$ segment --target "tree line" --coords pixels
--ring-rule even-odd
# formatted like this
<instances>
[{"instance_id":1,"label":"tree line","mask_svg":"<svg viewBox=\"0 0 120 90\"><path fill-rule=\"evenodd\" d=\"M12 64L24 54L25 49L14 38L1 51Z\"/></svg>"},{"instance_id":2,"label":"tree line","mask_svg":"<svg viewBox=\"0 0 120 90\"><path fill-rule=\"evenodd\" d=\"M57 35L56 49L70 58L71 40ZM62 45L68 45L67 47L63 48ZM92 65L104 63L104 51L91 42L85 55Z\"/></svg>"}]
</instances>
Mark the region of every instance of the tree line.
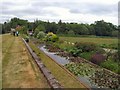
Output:
<instances>
[{"instance_id":1,"label":"tree line","mask_svg":"<svg viewBox=\"0 0 120 90\"><path fill-rule=\"evenodd\" d=\"M47 21L47 22L39 20L35 20L34 22L28 22L28 20L25 20L17 18L12 18L10 21L6 22L3 23L5 24L0 24L1 29L2 27L2 31L1 33L3 34L9 32L11 28L15 28L19 25L20 26L22 30L20 31L23 33L27 33L27 30L31 30L35 33L33 34L40 32L38 31L42 31L46 33L51 32L56 33L54 34L69 35L75 36L78 35L89 35L104 36L108 36L117 37L118 35L118 26L116 25L111 24L113 23L105 22L104 20L96 21L95 22L91 24L75 23L66 23L61 21L63 20L59 20L58 23L54 22L51 22Z\"/></svg>"}]
</instances>

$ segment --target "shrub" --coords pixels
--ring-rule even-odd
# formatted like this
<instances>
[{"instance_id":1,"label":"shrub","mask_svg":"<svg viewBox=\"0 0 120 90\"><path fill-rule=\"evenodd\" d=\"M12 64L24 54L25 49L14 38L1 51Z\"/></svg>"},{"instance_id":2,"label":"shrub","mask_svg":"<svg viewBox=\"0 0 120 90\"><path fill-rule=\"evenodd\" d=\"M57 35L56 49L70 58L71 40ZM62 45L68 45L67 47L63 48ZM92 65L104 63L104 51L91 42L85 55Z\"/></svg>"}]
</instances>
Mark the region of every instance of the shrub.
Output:
<instances>
[{"instance_id":1,"label":"shrub","mask_svg":"<svg viewBox=\"0 0 120 90\"><path fill-rule=\"evenodd\" d=\"M85 43L76 42L75 45L76 48L81 49L82 49L83 52L87 52L94 51L96 49L96 45L94 43L84 42Z\"/></svg>"},{"instance_id":2,"label":"shrub","mask_svg":"<svg viewBox=\"0 0 120 90\"><path fill-rule=\"evenodd\" d=\"M46 41L50 41L55 42L59 40L59 37L55 34L54 34L51 32L49 32L46 36Z\"/></svg>"},{"instance_id":3,"label":"shrub","mask_svg":"<svg viewBox=\"0 0 120 90\"><path fill-rule=\"evenodd\" d=\"M60 44L56 42L51 45L55 46L53 47L60 48L59 45Z\"/></svg>"},{"instance_id":4,"label":"shrub","mask_svg":"<svg viewBox=\"0 0 120 90\"><path fill-rule=\"evenodd\" d=\"M35 30L34 33L34 37L37 37L37 35L39 32L39 30Z\"/></svg>"},{"instance_id":5,"label":"shrub","mask_svg":"<svg viewBox=\"0 0 120 90\"><path fill-rule=\"evenodd\" d=\"M119 62L119 57L118 52L114 52L112 55L112 59L116 62Z\"/></svg>"},{"instance_id":6,"label":"shrub","mask_svg":"<svg viewBox=\"0 0 120 90\"><path fill-rule=\"evenodd\" d=\"M101 44L100 47L105 48L109 47L105 44Z\"/></svg>"},{"instance_id":7,"label":"shrub","mask_svg":"<svg viewBox=\"0 0 120 90\"><path fill-rule=\"evenodd\" d=\"M104 49L102 48L98 48L96 52L100 54L105 54L106 53Z\"/></svg>"},{"instance_id":8,"label":"shrub","mask_svg":"<svg viewBox=\"0 0 120 90\"><path fill-rule=\"evenodd\" d=\"M93 55L92 56L90 60L90 61L98 65L99 65L106 60L106 56L105 56L101 54L97 53Z\"/></svg>"},{"instance_id":9,"label":"shrub","mask_svg":"<svg viewBox=\"0 0 120 90\"><path fill-rule=\"evenodd\" d=\"M119 68L118 63L113 61L114 60L108 60L106 61L102 63L101 62L101 66L110 70L116 73L118 73Z\"/></svg>"},{"instance_id":10,"label":"shrub","mask_svg":"<svg viewBox=\"0 0 120 90\"><path fill-rule=\"evenodd\" d=\"M82 51L81 49L73 48L69 50L69 54L70 52L73 56L77 57Z\"/></svg>"},{"instance_id":11,"label":"shrub","mask_svg":"<svg viewBox=\"0 0 120 90\"><path fill-rule=\"evenodd\" d=\"M74 36L75 34L76 33L72 30L70 30L69 32L68 30L68 35Z\"/></svg>"},{"instance_id":12,"label":"shrub","mask_svg":"<svg viewBox=\"0 0 120 90\"><path fill-rule=\"evenodd\" d=\"M80 54L80 58L81 57L87 60L90 60L92 56L95 52L93 51L89 52L84 52Z\"/></svg>"},{"instance_id":13,"label":"shrub","mask_svg":"<svg viewBox=\"0 0 120 90\"><path fill-rule=\"evenodd\" d=\"M45 33L42 31L41 31L37 34L37 38L40 39L41 39L45 37Z\"/></svg>"},{"instance_id":14,"label":"shrub","mask_svg":"<svg viewBox=\"0 0 120 90\"><path fill-rule=\"evenodd\" d=\"M118 49L118 44L111 44L110 43L109 48L114 49Z\"/></svg>"},{"instance_id":15,"label":"shrub","mask_svg":"<svg viewBox=\"0 0 120 90\"><path fill-rule=\"evenodd\" d=\"M54 42L58 41L58 39L59 39L57 35L53 34L51 38L51 41Z\"/></svg>"}]
</instances>

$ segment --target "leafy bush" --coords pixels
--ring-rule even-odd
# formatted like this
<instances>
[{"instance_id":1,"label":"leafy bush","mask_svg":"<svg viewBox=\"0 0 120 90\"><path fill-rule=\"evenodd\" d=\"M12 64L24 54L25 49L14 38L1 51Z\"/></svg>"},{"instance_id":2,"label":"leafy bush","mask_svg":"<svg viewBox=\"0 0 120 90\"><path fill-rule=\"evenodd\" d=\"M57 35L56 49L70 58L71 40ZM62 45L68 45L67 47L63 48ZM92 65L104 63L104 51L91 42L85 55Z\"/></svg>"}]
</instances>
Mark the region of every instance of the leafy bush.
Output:
<instances>
[{"instance_id":1,"label":"leafy bush","mask_svg":"<svg viewBox=\"0 0 120 90\"><path fill-rule=\"evenodd\" d=\"M40 24L35 28L35 32L36 30L39 31L45 31L45 26L41 24Z\"/></svg>"},{"instance_id":2,"label":"leafy bush","mask_svg":"<svg viewBox=\"0 0 120 90\"><path fill-rule=\"evenodd\" d=\"M114 60L108 60L106 61L102 63L101 62L101 66L110 70L116 73L118 73L119 67L118 63L113 61Z\"/></svg>"},{"instance_id":3,"label":"leafy bush","mask_svg":"<svg viewBox=\"0 0 120 90\"><path fill-rule=\"evenodd\" d=\"M101 44L100 47L104 48L117 49L118 49L118 45L113 43L114 44L108 44L110 45L105 44Z\"/></svg>"},{"instance_id":4,"label":"leafy bush","mask_svg":"<svg viewBox=\"0 0 120 90\"><path fill-rule=\"evenodd\" d=\"M111 49L118 49L118 44L110 44L108 47Z\"/></svg>"},{"instance_id":5,"label":"leafy bush","mask_svg":"<svg viewBox=\"0 0 120 90\"><path fill-rule=\"evenodd\" d=\"M73 48L69 50L69 54L70 52L73 56L77 57L82 51L81 49Z\"/></svg>"},{"instance_id":6,"label":"leafy bush","mask_svg":"<svg viewBox=\"0 0 120 90\"><path fill-rule=\"evenodd\" d=\"M96 51L93 51L89 52L83 52L80 54L80 58L81 57L87 60L90 60L92 56L95 52Z\"/></svg>"},{"instance_id":7,"label":"leafy bush","mask_svg":"<svg viewBox=\"0 0 120 90\"><path fill-rule=\"evenodd\" d=\"M60 48L59 45L59 44L60 43L56 42L51 45L55 46L53 47Z\"/></svg>"},{"instance_id":8,"label":"leafy bush","mask_svg":"<svg viewBox=\"0 0 120 90\"><path fill-rule=\"evenodd\" d=\"M100 47L105 48L109 47L105 44L101 44Z\"/></svg>"},{"instance_id":9,"label":"leafy bush","mask_svg":"<svg viewBox=\"0 0 120 90\"><path fill-rule=\"evenodd\" d=\"M72 30L70 30L69 32L68 30L68 35L74 36L75 34L76 33Z\"/></svg>"},{"instance_id":10,"label":"leafy bush","mask_svg":"<svg viewBox=\"0 0 120 90\"><path fill-rule=\"evenodd\" d=\"M104 49L102 48L98 48L96 52L100 54L105 54L106 53Z\"/></svg>"},{"instance_id":11,"label":"leafy bush","mask_svg":"<svg viewBox=\"0 0 120 90\"><path fill-rule=\"evenodd\" d=\"M111 56L111 57L115 62L119 62L119 57L118 52L114 52Z\"/></svg>"},{"instance_id":12,"label":"leafy bush","mask_svg":"<svg viewBox=\"0 0 120 90\"><path fill-rule=\"evenodd\" d=\"M52 38L51 36L51 41L54 42L58 41L58 39L59 39L57 35L53 34Z\"/></svg>"},{"instance_id":13,"label":"leafy bush","mask_svg":"<svg viewBox=\"0 0 120 90\"><path fill-rule=\"evenodd\" d=\"M42 31L41 31L37 34L37 38L40 39L41 39L45 37L45 33Z\"/></svg>"},{"instance_id":14,"label":"leafy bush","mask_svg":"<svg viewBox=\"0 0 120 90\"><path fill-rule=\"evenodd\" d=\"M93 43L85 42L84 43L76 42L75 45L76 48L81 49L82 49L83 52L87 52L94 51L95 50L97 46Z\"/></svg>"},{"instance_id":15,"label":"leafy bush","mask_svg":"<svg viewBox=\"0 0 120 90\"><path fill-rule=\"evenodd\" d=\"M59 37L55 34L54 34L51 32L49 32L46 37L46 41L50 41L55 42L59 40Z\"/></svg>"},{"instance_id":16,"label":"leafy bush","mask_svg":"<svg viewBox=\"0 0 120 90\"><path fill-rule=\"evenodd\" d=\"M34 33L34 37L37 37L37 35L39 32L39 30L35 30Z\"/></svg>"},{"instance_id":17,"label":"leafy bush","mask_svg":"<svg viewBox=\"0 0 120 90\"><path fill-rule=\"evenodd\" d=\"M106 60L106 56L105 56L101 54L97 53L95 54L91 57L90 61L98 65L99 65Z\"/></svg>"}]
</instances>

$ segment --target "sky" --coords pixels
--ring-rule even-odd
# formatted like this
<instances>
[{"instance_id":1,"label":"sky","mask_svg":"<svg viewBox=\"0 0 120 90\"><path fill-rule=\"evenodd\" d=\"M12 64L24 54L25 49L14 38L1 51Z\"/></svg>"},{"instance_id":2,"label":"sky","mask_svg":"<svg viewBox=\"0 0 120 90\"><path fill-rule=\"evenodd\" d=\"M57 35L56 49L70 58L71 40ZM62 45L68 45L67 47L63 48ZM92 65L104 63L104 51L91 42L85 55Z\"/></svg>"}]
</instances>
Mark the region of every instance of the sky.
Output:
<instances>
[{"instance_id":1,"label":"sky","mask_svg":"<svg viewBox=\"0 0 120 90\"><path fill-rule=\"evenodd\" d=\"M2 23L6 21L10 21L10 19L16 17L27 20L31 22L32 22L37 19L40 20L53 22L57 22L61 19L64 22L71 22L82 23L86 23L90 24L95 22L93 21L101 20L105 20L103 21L114 23L112 24L118 25L118 4L119 0L0 0L0 6L2 6L1 9L0 23Z\"/></svg>"}]
</instances>

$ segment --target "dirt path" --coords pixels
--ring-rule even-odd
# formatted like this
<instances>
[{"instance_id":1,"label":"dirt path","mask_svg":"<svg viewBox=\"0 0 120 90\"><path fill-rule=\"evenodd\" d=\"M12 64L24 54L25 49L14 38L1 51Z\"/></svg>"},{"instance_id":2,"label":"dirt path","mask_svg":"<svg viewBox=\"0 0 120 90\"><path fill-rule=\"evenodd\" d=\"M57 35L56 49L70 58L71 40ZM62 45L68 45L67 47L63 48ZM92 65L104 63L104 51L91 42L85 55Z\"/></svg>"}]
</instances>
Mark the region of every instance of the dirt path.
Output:
<instances>
[{"instance_id":1,"label":"dirt path","mask_svg":"<svg viewBox=\"0 0 120 90\"><path fill-rule=\"evenodd\" d=\"M2 84L3 88L46 88L50 86L48 85L46 80L43 75L38 69L36 65L33 61L24 44L21 39L22 38L16 37L11 36L13 37L9 36L11 35L6 35L5 37L4 35L3 44L3 48L4 52L3 50L2 66L2 71L3 69L2 75L3 81L2 79ZM10 38L7 37L12 37ZM7 43L6 41L7 39ZM9 43L9 47L8 45Z\"/></svg>"}]
</instances>

